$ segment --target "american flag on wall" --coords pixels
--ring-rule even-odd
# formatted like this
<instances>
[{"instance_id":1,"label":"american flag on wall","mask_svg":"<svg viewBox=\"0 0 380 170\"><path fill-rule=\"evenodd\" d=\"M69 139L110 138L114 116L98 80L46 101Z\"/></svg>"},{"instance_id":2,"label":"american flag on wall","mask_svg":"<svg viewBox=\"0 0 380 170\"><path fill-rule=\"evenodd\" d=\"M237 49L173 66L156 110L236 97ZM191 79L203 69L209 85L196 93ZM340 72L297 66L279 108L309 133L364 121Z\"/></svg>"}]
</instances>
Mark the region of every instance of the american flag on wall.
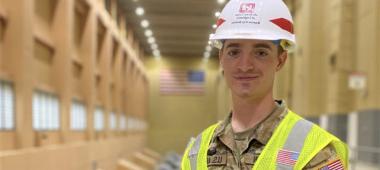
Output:
<instances>
[{"instance_id":1,"label":"american flag on wall","mask_svg":"<svg viewBox=\"0 0 380 170\"><path fill-rule=\"evenodd\" d=\"M160 93L164 95L203 95L204 93L204 89L205 75L204 71L198 70L175 69L164 69L160 71L160 86Z\"/></svg>"}]
</instances>

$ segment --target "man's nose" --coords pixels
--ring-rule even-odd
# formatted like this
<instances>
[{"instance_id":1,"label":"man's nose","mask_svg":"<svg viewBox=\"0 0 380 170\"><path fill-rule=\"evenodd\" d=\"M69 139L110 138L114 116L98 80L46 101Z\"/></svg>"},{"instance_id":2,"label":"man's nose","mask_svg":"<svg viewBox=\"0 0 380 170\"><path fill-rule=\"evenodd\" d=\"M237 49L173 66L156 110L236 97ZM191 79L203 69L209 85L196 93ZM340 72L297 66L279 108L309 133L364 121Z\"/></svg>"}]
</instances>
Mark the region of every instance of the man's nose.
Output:
<instances>
[{"instance_id":1,"label":"man's nose","mask_svg":"<svg viewBox=\"0 0 380 170\"><path fill-rule=\"evenodd\" d=\"M254 68L254 64L253 57L249 54L244 54L240 59L238 63L238 67L240 71L245 72L247 72L253 69Z\"/></svg>"}]
</instances>

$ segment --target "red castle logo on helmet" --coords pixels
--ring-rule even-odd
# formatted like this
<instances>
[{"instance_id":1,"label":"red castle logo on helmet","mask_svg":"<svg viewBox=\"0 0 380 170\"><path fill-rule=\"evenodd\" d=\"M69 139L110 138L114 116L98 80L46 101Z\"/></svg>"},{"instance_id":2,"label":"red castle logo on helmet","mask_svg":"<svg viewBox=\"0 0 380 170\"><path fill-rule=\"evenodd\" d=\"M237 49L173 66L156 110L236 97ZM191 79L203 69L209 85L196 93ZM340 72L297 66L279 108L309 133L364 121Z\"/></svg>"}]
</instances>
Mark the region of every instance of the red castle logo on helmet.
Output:
<instances>
[{"instance_id":1,"label":"red castle logo on helmet","mask_svg":"<svg viewBox=\"0 0 380 170\"><path fill-rule=\"evenodd\" d=\"M242 13L252 13L254 12L255 4L256 3L242 3L240 6L239 12Z\"/></svg>"}]
</instances>

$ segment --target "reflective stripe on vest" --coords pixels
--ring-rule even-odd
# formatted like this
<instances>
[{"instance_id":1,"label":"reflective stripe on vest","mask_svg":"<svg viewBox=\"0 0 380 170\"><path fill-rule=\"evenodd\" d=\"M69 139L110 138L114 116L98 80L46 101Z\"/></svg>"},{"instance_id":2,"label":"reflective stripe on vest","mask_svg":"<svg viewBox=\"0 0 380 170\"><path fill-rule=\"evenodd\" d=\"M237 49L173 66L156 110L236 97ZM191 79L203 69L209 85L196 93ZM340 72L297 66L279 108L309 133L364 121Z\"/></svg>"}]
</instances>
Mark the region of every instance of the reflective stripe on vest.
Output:
<instances>
[{"instance_id":1,"label":"reflective stripe on vest","mask_svg":"<svg viewBox=\"0 0 380 170\"><path fill-rule=\"evenodd\" d=\"M188 155L189 157L190 165L192 170L195 170L197 166L197 160L198 154L200 147L202 138L202 134L199 134L195 140L194 143L191 148Z\"/></svg>"},{"instance_id":2,"label":"reflective stripe on vest","mask_svg":"<svg viewBox=\"0 0 380 170\"><path fill-rule=\"evenodd\" d=\"M293 127L282 149L293 152L301 153L302 149L304 145L304 142L311 129L313 125L313 124L306 120L302 119L299 119ZM292 165L288 165L282 164L277 161L276 163L277 165L277 169L286 170L292 170L293 168L293 166ZM279 154L277 154L277 159L280 159L278 158Z\"/></svg>"}]
</instances>

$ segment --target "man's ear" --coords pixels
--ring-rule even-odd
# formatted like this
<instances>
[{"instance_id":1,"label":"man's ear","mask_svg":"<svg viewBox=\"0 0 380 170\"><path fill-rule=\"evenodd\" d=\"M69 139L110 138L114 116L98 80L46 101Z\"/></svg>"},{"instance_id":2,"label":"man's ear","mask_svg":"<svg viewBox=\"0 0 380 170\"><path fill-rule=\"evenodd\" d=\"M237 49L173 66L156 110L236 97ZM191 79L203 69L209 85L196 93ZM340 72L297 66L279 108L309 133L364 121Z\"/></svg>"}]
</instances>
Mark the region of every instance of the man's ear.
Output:
<instances>
[{"instance_id":1,"label":"man's ear","mask_svg":"<svg viewBox=\"0 0 380 170\"><path fill-rule=\"evenodd\" d=\"M282 70L281 69L284 65L287 59L288 55L287 51L283 51L282 54L281 53L278 57L278 63L276 67L276 71Z\"/></svg>"}]
</instances>

